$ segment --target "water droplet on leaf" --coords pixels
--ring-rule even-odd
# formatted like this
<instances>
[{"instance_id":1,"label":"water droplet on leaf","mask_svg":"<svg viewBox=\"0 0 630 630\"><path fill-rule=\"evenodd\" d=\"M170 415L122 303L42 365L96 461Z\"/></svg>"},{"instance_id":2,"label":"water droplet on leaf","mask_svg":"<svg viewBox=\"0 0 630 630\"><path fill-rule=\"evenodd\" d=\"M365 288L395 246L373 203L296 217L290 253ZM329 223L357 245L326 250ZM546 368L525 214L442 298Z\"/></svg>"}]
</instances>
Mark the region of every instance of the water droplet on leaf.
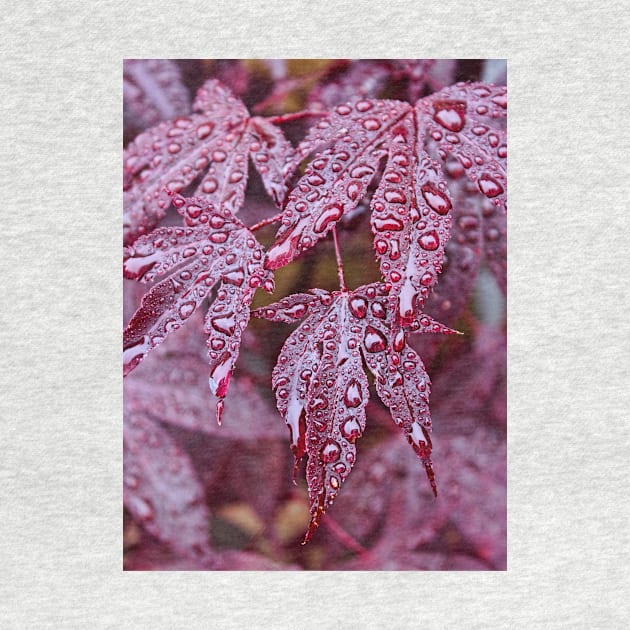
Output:
<instances>
[{"instance_id":1,"label":"water droplet on leaf","mask_svg":"<svg viewBox=\"0 0 630 630\"><path fill-rule=\"evenodd\" d=\"M382 333L369 325L365 328L364 343L366 350L371 353L381 352L386 348L387 344L386 338Z\"/></svg>"}]
</instances>

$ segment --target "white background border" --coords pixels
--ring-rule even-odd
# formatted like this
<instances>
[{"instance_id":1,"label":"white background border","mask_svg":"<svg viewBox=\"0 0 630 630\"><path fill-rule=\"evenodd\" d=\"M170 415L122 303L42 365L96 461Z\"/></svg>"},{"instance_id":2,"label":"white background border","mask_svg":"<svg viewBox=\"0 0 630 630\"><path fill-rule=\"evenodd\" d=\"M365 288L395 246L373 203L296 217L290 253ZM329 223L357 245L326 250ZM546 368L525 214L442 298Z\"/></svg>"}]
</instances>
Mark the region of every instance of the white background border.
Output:
<instances>
[{"instance_id":1,"label":"white background border","mask_svg":"<svg viewBox=\"0 0 630 630\"><path fill-rule=\"evenodd\" d=\"M0 549L0 625L4 628L279 628L505 628L622 628L628 619L629 504L627 486L629 432L627 286L629 86L627 75L629 13L625 2L529 2L447 2L431 8L418 1L359 2L145 2L55 3L39 0L3 9L1 85L1 171L4 195L0 378L2 427ZM495 573L123 573L121 565L121 223L121 75L123 57L227 58L232 57L508 58L510 215L509 226L509 570Z\"/></svg>"}]
</instances>

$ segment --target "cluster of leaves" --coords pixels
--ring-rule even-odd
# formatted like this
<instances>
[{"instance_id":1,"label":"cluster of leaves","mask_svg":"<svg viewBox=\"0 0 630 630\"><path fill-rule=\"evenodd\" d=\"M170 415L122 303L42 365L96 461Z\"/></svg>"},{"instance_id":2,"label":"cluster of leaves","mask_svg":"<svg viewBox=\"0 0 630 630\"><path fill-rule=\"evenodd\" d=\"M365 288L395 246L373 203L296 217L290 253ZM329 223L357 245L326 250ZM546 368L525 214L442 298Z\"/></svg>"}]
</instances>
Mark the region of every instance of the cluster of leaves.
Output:
<instances>
[{"instance_id":1,"label":"cluster of leaves","mask_svg":"<svg viewBox=\"0 0 630 630\"><path fill-rule=\"evenodd\" d=\"M217 66L215 76L233 76L238 99L224 82L210 76L200 87L189 112L184 63L139 60L125 62L125 105L136 127L148 126L125 147L124 160L124 278L150 284L140 303L135 283L126 283L128 311L124 335L125 408L124 412L125 498L133 549L165 544L177 556L165 565L192 568L268 568L309 566L345 568L500 568L505 565L504 470L504 333L500 326L484 327L470 309L470 297L486 267L506 292L506 88L480 82L450 83L457 65L425 60L340 62L290 77L285 63L269 62L267 94L249 94L249 84L261 89L260 67L239 62ZM357 556L341 564L334 543L317 562L289 549L303 521L290 515L302 496L284 486L287 462L276 449L286 430L258 385L276 354L272 377L277 409L289 428L294 483L301 459L305 456L310 517L304 543L324 521L336 543ZM456 384L479 403L472 406L465 437L447 422L437 477L432 458L429 361L444 365L433 388L461 373L467 355L478 361ZM258 288L273 294L276 280L287 286L288 271L322 252L332 235L339 288L291 289L278 301L254 309ZM384 407L422 462L432 497L445 482L445 499L431 504L414 481L417 472L389 435L389 425L376 421L376 444L370 446L368 426ZM222 551L209 506L225 504L224 519L251 535L247 544L268 558ZM345 275L342 254L355 233L378 263L377 277ZM261 321L254 328L265 335L269 323L299 324L279 348L249 331L252 314ZM324 519L344 484L356 486L363 476L363 485L348 493L357 504ZM296 91L304 93L305 112L276 114L272 111ZM410 481L391 490L391 481L371 479L380 467ZM457 540L446 556L431 548L438 535ZM455 324L476 335L473 347L453 336ZM355 440L365 433L367 466L360 467ZM232 379L241 348L249 349L249 363ZM370 377L383 408L369 400ZM211 393L215 402L220 431L210 417ZM474 484L486 476L486 502ZM245 102L255 111L272 110L271 116L251 116ZM129 568L152 568L156 564L130 561ZM253 226L236 217L238 213L255 217ZM281 224L273 239L265 226ZM220 471L229 466L238 483ZM497 409L493 424L483 415ZM261 492L258 481L264 475L267 492Z\"/></svg>"}]
</instances>

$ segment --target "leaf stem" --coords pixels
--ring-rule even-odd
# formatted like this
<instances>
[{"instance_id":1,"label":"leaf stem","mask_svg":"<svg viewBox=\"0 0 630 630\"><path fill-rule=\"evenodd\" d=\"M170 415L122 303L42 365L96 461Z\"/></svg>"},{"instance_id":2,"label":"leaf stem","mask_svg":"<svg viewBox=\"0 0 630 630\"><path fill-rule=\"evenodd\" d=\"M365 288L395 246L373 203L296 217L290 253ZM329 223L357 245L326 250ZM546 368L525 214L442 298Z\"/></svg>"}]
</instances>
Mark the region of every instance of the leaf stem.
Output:
<instances>
[{"instance_id":1,"label":"leaf stem","mask_svg":"<svg viewBox=\"0 0 630 630\"><path fill-rule=\"evenodd\" d=\"M275 124L279 124L301 119L307 117L326 117L330 114L326 111L302 110L302 111L279 115L274 116L267 118L268 121Z\"/></svg>"},{"instance_id":2,"label":"leaf stem","mask_svg":"<svg viewBox=\"0 0 630 630\"><path fill-rule=\"evenodd\" d=\"M272 223L280 221L283 215L283 212L282 212L262 220L253 226L249 228L250 232L253 232Z\"/></svg>"},{"instance_id":3,"label":"leaf stem","mask_svg":"<svg viewBox=\"0 0 630 630\"><path fill-rule=\"evenodd\" d=\"M336 256L338 273L339 280L340 286L342 292L347 292L347 286L346 286L343 268L343 264L340 251L337 233L336 224L332 230Z\"/></svg>"},{"instance_id":4,"label":"leaf stem","mask_svg":"<svg viewBox=\"0 0 630 630\"><path fill-rule=\"evenodd\" d=\"M367 552L367 549L362 545L333 519L330 515L326 515L326 518L322 520L324 524L330 532L340 543L353 552L359 554L363 554Z\"/></svg>"}]
</instances>

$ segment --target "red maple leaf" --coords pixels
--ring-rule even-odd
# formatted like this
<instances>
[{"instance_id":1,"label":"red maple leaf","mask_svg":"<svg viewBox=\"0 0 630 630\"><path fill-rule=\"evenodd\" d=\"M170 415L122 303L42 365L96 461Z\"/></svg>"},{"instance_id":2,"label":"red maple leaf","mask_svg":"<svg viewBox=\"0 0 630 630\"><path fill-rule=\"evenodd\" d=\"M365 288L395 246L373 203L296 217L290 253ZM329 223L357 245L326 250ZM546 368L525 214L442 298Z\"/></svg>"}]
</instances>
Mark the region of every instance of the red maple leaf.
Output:
<instances>
[{"instance_id":1,"label":"red maple leaf","mask_svg":"<svg viewBox=\"0 0 630 630\"><path fill-rule=\"evenodd\" d=\"M431 419L429 409L430 382L420 358L406 343L406 334L397 324L387 302L387 289L381 284L362 286L354 291L328 292L314 289L310 294L295 294L275 304L254 311L254 315L273 321L293 322L306 316L305 321L286 339L272 377L278 408L290 429L292 450L297 464L304 455L308 454L307 477L311 507L311 522L304 541L309 540L326 510L336 497L341 484L347 477L356 459L355 441L365 430L365 409L368 399L368 382L363 367L363 360L375 377L377 393L390 410L393 418L423 462L433 491L437 494L431 459ZM454 332L423 314L410 328L416 332Z\"/></svg>"},{"instance_id":2,"label":"red maple leaf","mask_svg":"<svg viewBox=\"0 0 630 630\"><path fill-rule=\"evenodd\" d=\"M157 124L161 121L188 114L190 110L190 99L188 91L182 80L181 72L176 62L165 59L125 59L123 63L123 99L125 112L128 112L134 124L143 129Z\"/></svg>"},{"instance_id":3,"label":"red maple leaf","mask_svg":"<svg viewBox=\"0 0 630 630\"><path fill-rule=\"evenodd\" d=\"M184 555L202 558L210 553L208 544L209 512L205 503L204 490L188 456L166 431L149 414L130 411L126 409L123 418L124 466L124 504L137 522L142 524L148 531Z\"/></svg>"},{"instance_id":4,"label":"red maple leaf","mask_svg":"<svg viewBox=\"0 0 630 630\"><path fill-rule=\"evenodd\" d=\"M124 375L128 374L151 350L161 343L170 332L181 327L206 298L210 301L204 324L207 340L210 369L209 383L211 391L219 398L217 409L219 419L241 343L241 335L249 320L251 302L258 286L271 292L274 284L271 275L263 266L263 249L254 236L226 207L216 211L214 205L200 198L186 198L170 193L174 204L189 227L184 228L164 227L137 239L124 253L124 272L126 277L145 282L163 278L144 295L141 304L124 331ZM219 288L212 294L213 287L219 283Z\"/></svg>"},{"instance_id":5,"label":"red maple leaf","mask_svg":"<svg viewBox=\"0 0 630 630\"><path fill-rule=\"evenodd\" d=\"M506 154L505 133L501 128L507 105L505 88L475 84L458 84L418 101L415 106L399 101L362 100L341 105L311 130L298 149L298 155L306 156L317 151L302 177L289 195L275 243L268 253L266 266L271 270L281 267L312 247L332 229L342 217L353 211L364 197L371 181L377 174L383 158L387 158L384 173L371 201L374 244L383 277L390 290L389 299L397 307L399 324L406 325L418 316L442 269L445 247L450 235L452 202L441 163L433 158L432 153L445 160L449 157L457 159L469 178L488 199L499 215L504 215L506 200Z\"/></svg>"},{"instance_id":6,"label":"red maple leaf","mask_svg":"<svg viewBox=\"0 0 630 630\"><path fill-rule=\"evenodd\" d=\"M226 208L235 215L243 204L248 177L248 159L250 155L267 191L279 207L283 202L286 192L285 180L295 166L294 151L280 129L268 120L260 117L250 117L243 103L232 95L230 91L216 80L208 80L200 90L193 104L193 114L160 124L137 136L124 152L123 165L125 243L130 244L134 239L152 229L168 210L170 202L162 193L165 188L177 194L194 183L194 194L219 208Z\"/></svg>"}]
</instances>

